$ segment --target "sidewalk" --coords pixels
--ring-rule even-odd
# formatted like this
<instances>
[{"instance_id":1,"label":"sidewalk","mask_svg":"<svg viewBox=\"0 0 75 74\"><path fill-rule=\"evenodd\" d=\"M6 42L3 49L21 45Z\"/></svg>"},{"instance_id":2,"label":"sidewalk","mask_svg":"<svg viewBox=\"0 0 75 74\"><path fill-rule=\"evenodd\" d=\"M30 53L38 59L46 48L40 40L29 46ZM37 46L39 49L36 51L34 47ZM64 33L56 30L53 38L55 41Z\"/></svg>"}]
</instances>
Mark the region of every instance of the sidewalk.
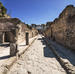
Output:
<instances>
[{"instance_id":1,"label":"sidewalk","mask_svg":"<svg viewBox=\"0 0 75 74\"><path fill-rule=\"evenodd\" d=\"M52 49L55 54L55 55L59 56L58 59L60 56L62 63L63 65L64 63L64 65L68 71L69 73L74 74L75 74L75 52L72 52L70 49L66 48L63 46L54 41L47 39L46 39L49 45Z\"/></svg>"},{"instance_id":2,"label":"sidewalk","mask_svg":"<svg viewBox=\"0 0 75 74\"><path fill-rule=\"evenodd\" d=\"M3 74L5 67L11 64L16 58L16 56L12 57L10 57L10 46L5 47L7 46L4 46L0 47L0 74ZM22 43L18 44L18 50L19 50L18 54L22 54L20 53L24 52L24 50L29 46L25 44L27 42L23 41ZM29 40L29 44L33 43L31 42L38 36L31 38Z\"/></svg>"}]
</instances>

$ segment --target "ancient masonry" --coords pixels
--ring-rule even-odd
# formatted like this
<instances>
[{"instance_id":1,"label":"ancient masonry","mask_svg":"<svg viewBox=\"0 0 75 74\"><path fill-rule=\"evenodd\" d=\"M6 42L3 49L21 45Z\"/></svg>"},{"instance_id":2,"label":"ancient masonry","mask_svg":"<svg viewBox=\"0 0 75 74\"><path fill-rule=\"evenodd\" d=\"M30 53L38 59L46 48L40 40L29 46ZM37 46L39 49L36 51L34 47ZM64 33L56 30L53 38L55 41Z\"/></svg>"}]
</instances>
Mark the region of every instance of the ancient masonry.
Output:
<instances>
[{"instance_id":1,"label":"ancient masonry","mask_svg":"<svg viewBox=\"0 0 75 74\"><path fill-rule=\"evenodd\" d=\"M30 35L27 37L31 38L29 37L33 37L37 35L38 31L36 29L32 28L30 29L26 24L22 22L17 18L12 18L6 14L7 10L0 1L0 44L7 42L10 43L10 55L12 55L16 54L17 50L17 45L23 41L27 40L26 39L26 33L27 33Z\"/></svg>"},{"instance_id":2,"label":"ancient masonry","mask_svg":"<svg viewBox=\"0 0 75 74\"><path fill-rule=\"evenodd\" d=\"M16 18L1 18L0 21L0 43L7 42L12 42L16 40L17 39L18 43L24 40L25 38L25 32L29 32L30 36L29 34L29 37L32 37L32 33L34 38L35 35L33 34L37 34L37 31L35 29L31 29L31 31L28 27L27 29L27 26L18 19ZM18 37L16 38L15 39L16 36ZM17 34L18 35L16 35L16 34Z\"/></svg>"},{"instance_id":3,"label":"ancient masonry","mask_svg":"<svg viewBox=\"0 0 75 74\"><path fill-rule=\"evenodd\" d=\"M75 7L72 5L70 5L66 7L59 16L59 17L54 20L54 21L50 23L49 28L47 28L45 32L45 36L49 38L49 39L53 38L52 39L57 41L59 43L74 50L75 50Z\"/></svg>"},{"instance_id":4,"label":"ancient masonry","mask_svg":"<svg viewBox=\"0 0 75 74\"><path fill-rule=\"evenodd\" d=\"M16 54L17 50L16 47L17 49L17 45L23 41L25 41L26 37L25 39L26 35L25 37L27 31L29 33L29 37L33 37L37 35L38 31L37 33L37 30L33 29L29 29L26 25L17 18L0 18L0 43L2 43L9 42L10 44L10 52L11 50L10 54L14 54L12 55Z\"/></svg>"}]
</instances>

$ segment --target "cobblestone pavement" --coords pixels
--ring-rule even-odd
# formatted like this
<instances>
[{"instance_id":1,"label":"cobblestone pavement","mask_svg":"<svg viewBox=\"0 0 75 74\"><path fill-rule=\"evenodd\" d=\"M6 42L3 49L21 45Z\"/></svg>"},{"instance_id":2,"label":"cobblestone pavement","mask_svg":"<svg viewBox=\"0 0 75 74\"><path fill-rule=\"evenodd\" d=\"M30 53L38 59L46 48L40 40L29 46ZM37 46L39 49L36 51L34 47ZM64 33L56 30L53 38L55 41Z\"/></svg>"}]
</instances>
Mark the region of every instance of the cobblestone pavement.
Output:
<instances>
[{"instance_id":1,"label":"cobblestone pavement","mask_svg":"<svg viewBox=\"0 0 75 74\"><path fill-rule=\"evenodd\" d=\"M66 74L65 70L64 70L56 59L52 52L51 51L46 45L44 41L42 39L40 35L39 35L37 39L32 45L33 46L30 46L28 50L21 56L19 60L17 60L17 61L12 67L8 73L9 74Z\"/></svg>"}]
</instances>

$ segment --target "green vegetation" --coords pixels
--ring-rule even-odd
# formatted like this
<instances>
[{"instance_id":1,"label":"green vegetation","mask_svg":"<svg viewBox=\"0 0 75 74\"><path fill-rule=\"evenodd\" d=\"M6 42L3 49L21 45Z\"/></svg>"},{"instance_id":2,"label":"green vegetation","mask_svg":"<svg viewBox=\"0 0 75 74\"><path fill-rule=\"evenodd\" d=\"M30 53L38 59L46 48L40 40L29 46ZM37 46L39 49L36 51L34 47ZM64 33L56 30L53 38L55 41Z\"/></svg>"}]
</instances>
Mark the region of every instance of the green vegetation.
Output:
<instances>
[{"instance_id":1,"label":"green vegetation","mask_svg":"<svg viewBox=\"0 0 75 74\"><path fill-rule=\"evenodd\" d=\"M0 1L0 17L2 17L6 14L7 10Z\"/></svg>"}]
</instances>

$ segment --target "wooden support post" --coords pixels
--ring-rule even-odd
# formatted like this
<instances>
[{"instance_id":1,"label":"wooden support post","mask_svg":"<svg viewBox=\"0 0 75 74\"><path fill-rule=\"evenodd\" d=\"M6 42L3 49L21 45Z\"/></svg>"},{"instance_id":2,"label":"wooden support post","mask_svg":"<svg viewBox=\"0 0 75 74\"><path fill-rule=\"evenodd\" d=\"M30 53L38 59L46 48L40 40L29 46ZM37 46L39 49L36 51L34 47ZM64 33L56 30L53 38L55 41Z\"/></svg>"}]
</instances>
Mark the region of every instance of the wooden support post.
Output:
<instances>
[{"instance_id":1,"label":"wooden support post","mask_svg":"<svg viewBox=\"0 0 75 74\"><path fill-rule=\"evenodd\" d=\"M26 45L30 44L29 43L29 34L30 33L26 32Z\"/></svg>"}]
</instances>

